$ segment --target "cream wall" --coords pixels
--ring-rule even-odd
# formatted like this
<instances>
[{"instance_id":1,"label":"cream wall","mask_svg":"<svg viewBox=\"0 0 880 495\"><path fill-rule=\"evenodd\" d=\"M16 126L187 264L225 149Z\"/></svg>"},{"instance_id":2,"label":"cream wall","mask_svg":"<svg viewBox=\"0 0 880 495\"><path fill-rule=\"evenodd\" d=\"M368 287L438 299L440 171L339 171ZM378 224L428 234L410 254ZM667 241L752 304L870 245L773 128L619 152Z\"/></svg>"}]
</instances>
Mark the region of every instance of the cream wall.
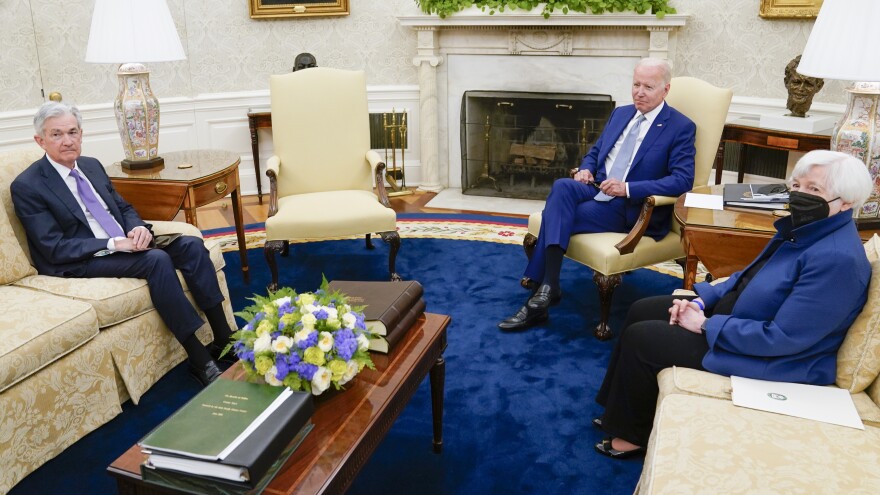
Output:
<instances>
[{"instance_id":1,"label":"cream wall","mask_svg":"<svg viewBox=\"0 0 880 495\"><path fill-rule=\"evenodd\" d=\"M167 0L188 56L185 61L150 64L154 92L159 96L163 111L160 150L168 151L195 147L232 149L242 154L241 170L243 193L255 192L256 182L264 174L254 171L246 117L247 108L268 106L268 75L289 72L297 52L313 52L321 66L366 70L370 91L370 111L389 111L392 107L410 109L410 123L418 122L418 76L412 61L416 48L415 33L399 25L395 16L419 14L415 0L350 0L350 15L344 17L254 20L248 17L248 0ZM31 140L30 115L44 99L41 91L58 91L83 109L86 122L86 152L106 162L117 160L120 152L110 105L118 89L114 66L107 64L87 64L83 61L94 0L1 0L0 5L0 29L5 53L0 59L0 148L19 147ZM755 109L784 109L786 92L782 82L784 65L803 49L813 20L765 20L758 17L759 0L670 0L680 13L691 15L686 27L677 34L676 75L691 75L734 90L733 112L746 113ZM830 80L816 98L815 111L841 112L845 99L842 83ZM407 151L407 183L418 184L420 176L418 140L413 138ZM260 131L262 162L271 154L271 132ZM414 137L419 129L411 127Z\"/></svg>"}]
</instances>

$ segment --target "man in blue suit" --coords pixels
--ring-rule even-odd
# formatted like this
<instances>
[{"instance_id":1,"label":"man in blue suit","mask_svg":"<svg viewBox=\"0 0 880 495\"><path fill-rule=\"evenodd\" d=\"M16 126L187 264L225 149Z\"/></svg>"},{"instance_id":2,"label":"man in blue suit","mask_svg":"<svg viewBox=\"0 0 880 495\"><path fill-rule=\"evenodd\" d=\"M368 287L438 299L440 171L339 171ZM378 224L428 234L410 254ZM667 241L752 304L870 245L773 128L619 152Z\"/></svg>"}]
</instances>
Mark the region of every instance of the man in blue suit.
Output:
<instances>
[{"instance_id":1,"label":"man in blue suit","mask_svg":"<svg viewBox=\"0 0 880 495\"><path fill-rule=\"evenodd\" d=\"M101 163L93 158L80 156L82 138L81 115L77 107L55 102L48 102L41 106L34 119L35 140L47 154L24 171L11 183L11 194L16 213L25 229L32 261L40 274L61 277L129 277L146 279L154 306L167 326L188 353L191 373L205 385L221 374L214 358L220 353L217 345L207 350L195 336L195 331L204 324L198 313L186 298L175 269L180 270L197 304L204 312L214 333L214 341L223 345L232 334L222 307L223 296L211 260L202 240L191 236L181 236L162 248L154 248L153 233L133 208L115 190Z\"/></svg>"},{"instance_id":2,"label":"man in blue suit","mask_svg":"<svg viewBox=\"0 0 880 495\"><path fill-rule=\"evenodd\" d=\"M536 289L523 307L515 314L499 323L499 328L506 331L525 329L547 320L549 307L559 302L561 295L559 277L562 261L571 236L579 233L628 232L636 222L645 197L654 195L679 196L693 187L696 126L691 120L665 103L664 99L670 89L671 69L664 59L645 58L636 65L633 76L632 95L634 104L617 108L612 113L599 139L584 158L573 179L560 179L554 183L543 210L541 227L534 253L525 271L525 276ZM671 206L655 208L645 234L660 240L670 229Z\"/></svg>"}]
</instances>

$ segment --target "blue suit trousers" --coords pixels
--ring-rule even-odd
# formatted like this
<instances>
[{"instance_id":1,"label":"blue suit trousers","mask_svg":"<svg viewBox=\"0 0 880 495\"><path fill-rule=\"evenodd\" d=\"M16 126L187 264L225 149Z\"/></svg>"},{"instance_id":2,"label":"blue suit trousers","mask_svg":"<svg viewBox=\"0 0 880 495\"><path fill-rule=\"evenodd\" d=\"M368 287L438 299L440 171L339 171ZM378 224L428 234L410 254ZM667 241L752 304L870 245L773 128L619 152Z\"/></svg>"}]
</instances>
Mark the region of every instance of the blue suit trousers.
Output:
<instances>
[{"instance_id":1,"label":"blue suit trousers","mask_svg":"<svg viewBox=\"0 0 880 495\"><path fill-rule=\"evenodd\" d=\"M592 200L599 191L595 186L578 182L572 179L564 178L554 182L542 213L542 221L535 249L523 275L540 284L544 278L545 253L548 246L557 245L566 251L571 236L580 233L627 232L626 211L627 198L616 197L606 202Z\"/></svg>"}]
</instances>

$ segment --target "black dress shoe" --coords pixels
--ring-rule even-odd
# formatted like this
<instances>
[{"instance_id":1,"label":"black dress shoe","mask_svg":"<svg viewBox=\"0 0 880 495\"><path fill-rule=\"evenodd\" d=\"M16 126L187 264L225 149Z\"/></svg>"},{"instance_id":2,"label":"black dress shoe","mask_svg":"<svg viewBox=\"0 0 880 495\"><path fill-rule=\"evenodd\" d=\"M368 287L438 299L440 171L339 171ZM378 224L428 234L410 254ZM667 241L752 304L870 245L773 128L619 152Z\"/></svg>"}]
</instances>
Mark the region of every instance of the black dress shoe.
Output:
<instances>
[{"instance_id":1,"label":"black dress shoe","mask_svg":"<svg viewBox=\"0 0 880 495\"><path fill-rule=\"evenodd\" d=\"M561 299L562 293L561 289L558 288L554 290L547 284L542 284L530 298L527 303L528 308L534 310L546 310L551 306L558 304Z\"/></svg>"},{"instance_id":2,"label":"black dress shoe","mask_svg":"<svg viewBox=\"0 0 880 495\"><path fill-rule=\"evenodd\" d=\"M625 459L638 456L645 454L645 447L638 447L632 450L624 451L617 450L612 447L612 437L604 439L599 443L595 444L596 451L602 454L615 459Z\"/></svg>"},{"instance_id":3,"label":"black dress shoe","mask_svg":"<svg viewBox=\"0 0 880 495\"><path fill-rule=\"evenodd\" d=\"M498 327L502 330L509 331L524 330L540 323L545 322L548 318L548 312L545 310L535 310L529 309L526 305L518 310L516 314L498 323Z\"/></svg>"},{"instance_id":4,"label":"black dress shoe","mask_svg":"<svg viewBox=\"0 0 880 495\"><path fill-rule=\"evenodd\" d=\"M206 363L201 369L189 363L189 372L196 380L204 386L206 386L217 379L222 374L216 362L212 360Z\"/></svg>"},{"instance_id":5,"label":"black dress shoe","mask_svg":"<svg viewBox=\"0 0 880 495\"><path fill-rule=\"evenodd\" d=\"M223 347L219 346L212 342L212 343L208 345L207 349L212 359L222 366L225 365L230 366L238 361L237 357L232 349L221 357Z\"/></svg>"}]
</instances>

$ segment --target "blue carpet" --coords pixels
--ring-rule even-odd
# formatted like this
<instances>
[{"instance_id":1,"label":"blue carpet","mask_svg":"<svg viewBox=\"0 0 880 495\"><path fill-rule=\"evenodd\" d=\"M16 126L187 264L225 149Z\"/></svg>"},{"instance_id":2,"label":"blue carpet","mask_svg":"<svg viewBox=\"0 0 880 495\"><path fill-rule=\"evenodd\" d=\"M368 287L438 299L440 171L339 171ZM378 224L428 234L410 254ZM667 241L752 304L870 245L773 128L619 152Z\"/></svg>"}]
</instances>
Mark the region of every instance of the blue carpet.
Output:
<instances>
[{"instance_id":1,"label":"blue carpet","mask_svg":"<svg viewBox=\"0 0 880 495\"><path fill-rule=\"evenodd\" d=\"M642 460L615 461L596 454L592 446L603 436L589 422L602 411L593 399L604 374L608 356L615 341L599 342L591 336L598 319L598 299L590 270L566 259L562 274L564 297L545 325L519 334L501 334L494 325L517 309L527 294L517 285L525 260L521 246L480 242L404 238L398 258L397 272L424 285L428 311L452 315L448 335L443 454L433 454L429 387L426 379L352 486L350 494L416 493L421 494L478 494L539 493L545 494L631 493L641 472ZM137 407L127 403L122 414L57 457L20 483L10 494L60 493L73 494L115 493L115 482L104 470L108 464L198 390L182 365L176 368L145 395ZM387 248L380 240L373 251L364 250L362 239L291 245L290 257L279 259L281 283L301 291L316 289L324 273L328 279L383 280L387 275ZM611 321L612 329L620 328L628 305L644 296L668 293L680 286L681 280L645 269L628 274L615 294ZM254 292L264 293L269 277L261 248L248 251L252 283L243 285L237 252L225 254L230 294L236 310L241 309Z\"/></svg>"}]
</instances>

